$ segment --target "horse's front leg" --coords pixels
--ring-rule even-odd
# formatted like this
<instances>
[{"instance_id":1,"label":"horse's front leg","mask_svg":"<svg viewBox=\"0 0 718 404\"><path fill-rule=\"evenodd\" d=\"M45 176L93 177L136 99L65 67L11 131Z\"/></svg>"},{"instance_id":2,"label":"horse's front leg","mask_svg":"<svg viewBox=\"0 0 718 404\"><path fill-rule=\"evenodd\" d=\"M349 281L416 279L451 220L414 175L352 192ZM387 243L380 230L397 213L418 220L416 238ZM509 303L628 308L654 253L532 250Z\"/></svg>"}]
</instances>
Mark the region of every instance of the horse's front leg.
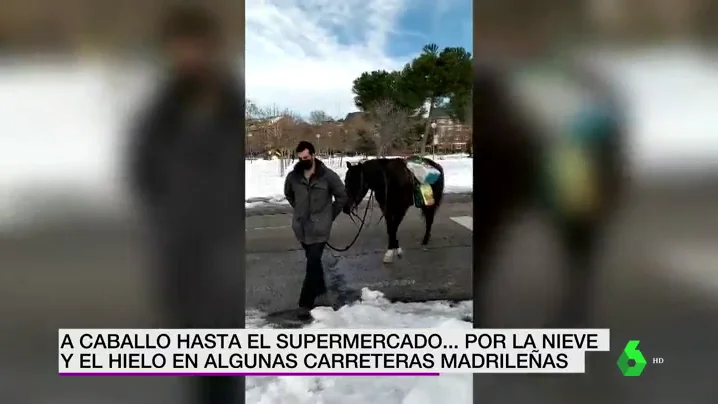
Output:
<instances>
[{"instance_id":1,"label":"horse's front leg","mask_svg":"<svg viewBox=\"0 0 718 404\"><path fill-rule=\"evenodd\" d=\"M384 256L383 261L385 263L389 263L393 262L395 254L395 250L398 246L398 241L396 235L396 228L394 224L392 216L385 211L384 217L388 239L387 249Z\"/></svg>"},{"instance_id":2,"label":"horse's front leg","mask_svg":"<svg viewBox=\"0 0 718 404\"><path fill-rule=\"evenodd\" d=\"M393 262L395 256L401 258L403 255L403 251L399 245L399 243L397 235L399 226L405 215L407 209L404 209L396 213L390 213L389 215L385 215L388 237L388 246L384 258L384 263L389 263Z\"/></svg>"}]
</instances>

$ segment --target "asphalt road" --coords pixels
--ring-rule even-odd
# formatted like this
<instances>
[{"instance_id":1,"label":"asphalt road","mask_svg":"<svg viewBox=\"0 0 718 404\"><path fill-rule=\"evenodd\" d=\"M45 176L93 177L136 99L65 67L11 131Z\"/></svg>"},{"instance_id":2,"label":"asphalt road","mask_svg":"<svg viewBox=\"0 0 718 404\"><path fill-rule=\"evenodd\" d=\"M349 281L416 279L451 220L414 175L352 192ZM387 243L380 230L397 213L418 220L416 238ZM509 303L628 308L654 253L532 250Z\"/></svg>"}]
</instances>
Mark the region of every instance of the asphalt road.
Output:
<instances>
[{"instance_id":1,"label":"asphalt road","mask_svg":"<svg viewBox=\"0 0 718 404\"><path fill-rule=\"evenodd\" d=\"M360 290L364 287L383 291L388 299L406 301L447 300L471 300L471 231L450 218L453 217L472 217L471 195L448 195L445 203L438 212L432 231L432 239L425 250L420 244L426 226L418 209L411 209L400 227L398 238L405 256L387 265L381 263L388 243L385 224L377 207L366 219L371 224L363 229L355 244L346 252L336 252L326 248L323 260L328 284L340 303L347 303L358 298ZM247 285L247 307L266 313L274 313L295 308L304 274L305 257L290 227L291 215L272 208L262 208L251 213L246 219ZM339 249L346 248L355 236L359 228L345 215L340 215L334 225L330 244Z\"/></svg>"},{"instance_id":2,"label":"asphalt road","mask_svg":"<svg viewBox=\"0 0 718 404\"><path fill-rule=\"evenodd\" d=\"M595 281L594 325L612 328L614 345L611 353L590 355L589 375L567 377L549 376L533 377L484 375L478 378L476 397L489 404L531 400L535 403L620 402L624 403L716 403L715 377L718 352L713 345L718 338L718 258L718 188L713 184L671 190L636 188L606 239L600 278ZM154 320L139 239L129 222L121 224L61 227L19 237L0 239L0 319L3 331L0 335L0 398L3 403L36 404L181 403L178 379L168 378L60 378L55 374L56 328L71 326L104 327L150 327ZM404 223L399 237L407 257L387 268L380 262L386 241L383 225L373 225L349 252L325 257L333 286L349 298L364 285L384 291L390 298L407 300L435 298L465 299L470 288L471 233L448 217L469 215L471 204L457 201L442 207L428 252L418 248L423 225L416 211ZM497 327L538 327L553 313L561 288L559 253L552 241L551 229L537 212L527 212L507 228L496 261L496 276L486 284L481 299L488 299L491 308L490 323ZM288 217L277 210L272 215L252 214L247 219L247 306L267 313L294 306L303 269L302 257L287 225ZM627 339L639 339L646 358L664 357L664 365L649 365L641 378L620 378L614 362ZM354 225L341 218L331 240L341 247L353 238Z\"/></svg>"}]
</instances>

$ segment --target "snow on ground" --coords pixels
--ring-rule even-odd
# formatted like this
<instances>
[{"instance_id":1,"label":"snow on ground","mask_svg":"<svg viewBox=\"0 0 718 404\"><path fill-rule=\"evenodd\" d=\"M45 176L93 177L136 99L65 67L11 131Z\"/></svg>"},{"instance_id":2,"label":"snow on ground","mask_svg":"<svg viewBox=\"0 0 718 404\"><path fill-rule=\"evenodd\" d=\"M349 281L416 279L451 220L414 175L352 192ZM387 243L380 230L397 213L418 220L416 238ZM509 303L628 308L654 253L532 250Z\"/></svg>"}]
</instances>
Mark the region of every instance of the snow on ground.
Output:
<instances>
[{"instance_id":1,"label":"snow on ground","mask_svg":"<svg viewBox=\"0 0 718 404\"><path fill-rule=\"evenodd\" d=\"M281 160L253 160L245 162L246 178L246 198L248 207L255 206L262 203L282 203L286 202L283 194L284 182L286 174L281 174ZM428 157L436 160L444 169L446 179L445 186L445 193L466 193L471 192L473 187L472 164L473 160L465 155L448 155L444 156L438 155L433 158L430 154ZM346 161L356 163L362 159L358 157L343 158L334 158L321 160L336 172L343 179L347 170ZM286 169L291 170L292 164Z\"/></svg>"},{"instance_id":2,"label":"snow on ground","mask_svg":"<svg viewBox=\"0 0 718 404\"><path fill-rule=\"evenodd\" d=\"M394 404L426 404L437 403L468 404L472 402L472 376L451 374L434 377L250 377L246 379L246 400L248 404L364 404L371 403ZM363 288L361 301L334 311L328 308L318 308L311 311L315 321L308 328L446 328L450 329L473 328L470 321L472 310L471 302L452 304L445 302L411 303L390 303L382 293ZM261 320L261 313L252 313L247 320L247 328L260 328L269 326Z\"/></svg>"}]
</instances>

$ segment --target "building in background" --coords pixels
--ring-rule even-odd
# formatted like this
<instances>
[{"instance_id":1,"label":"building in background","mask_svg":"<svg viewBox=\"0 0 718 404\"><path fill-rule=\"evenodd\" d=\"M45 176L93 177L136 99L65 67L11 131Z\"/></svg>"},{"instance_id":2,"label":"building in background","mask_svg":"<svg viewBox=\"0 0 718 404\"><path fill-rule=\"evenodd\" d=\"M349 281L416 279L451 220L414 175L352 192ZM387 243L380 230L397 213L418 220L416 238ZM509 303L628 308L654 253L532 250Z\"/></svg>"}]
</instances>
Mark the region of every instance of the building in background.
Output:
<instances>
[{"instance_id":1,"label":"building in background","mask_svg":"<svg viewBox=\"0 0 718 404\"><path fill-rule=\"evenodd\" d=\"M470 143L472 134L471 125L464 124L452 117L448 110L441 108L433 108L431 114L430 118L432 125L433 134L435 141L433 142L438 151L445 152L460 152L465 151Z\"/></svg>"}]
</instances>

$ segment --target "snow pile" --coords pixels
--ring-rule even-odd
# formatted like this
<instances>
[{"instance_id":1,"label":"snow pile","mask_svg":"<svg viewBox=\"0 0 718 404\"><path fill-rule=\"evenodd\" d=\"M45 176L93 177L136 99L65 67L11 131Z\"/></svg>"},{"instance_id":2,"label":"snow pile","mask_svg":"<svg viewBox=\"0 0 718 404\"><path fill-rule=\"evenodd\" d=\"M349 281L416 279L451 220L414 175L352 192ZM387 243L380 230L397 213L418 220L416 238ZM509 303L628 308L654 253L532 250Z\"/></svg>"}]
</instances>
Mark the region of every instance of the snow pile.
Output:
<instances>
[{"instance_id":1,"label":"snow pile","mask_svg":"<svg viewBox=\"0 0 718 404\"><path fill-rule=\"evenodd\" d=\"M246 403L251 404L363 404L371 403L392 404L430 404L437 403L468 404L472 402L473 394L472 376L451 374L433 377L246 377ZM313 310L314 323L308 326L312 328L453 328L472 328L471 321L463 321L472 317L472 302L464 302L454 305L447 302L409 303L390 303L382 293L363 288L361 301L334 311L327 308L318 308ZM250 313L246 323L248 327L269 327L259 319L259 313Z\"/></svg>"},{"instance_id":2,"label":"snow pile","mask_svg":"<svg viewBox=\"0 0 718 404\"><path fill-rule=\"evenodd\" d=\"M286 203L283 192L285 177L294 164L290 164L282 176L281 160L254 160L245 162L246 193L247 207L263 203ZM436 161L444 167L445 179L445 193L470 193L473 188L473 181L472 168L473 160L464 155L450 155L448 156L436 156ZM321 160L343 179L347 170L346 162L354 163L360 161L359 156L341 159L337 158Z\"/></svg>"}]
</instances>

